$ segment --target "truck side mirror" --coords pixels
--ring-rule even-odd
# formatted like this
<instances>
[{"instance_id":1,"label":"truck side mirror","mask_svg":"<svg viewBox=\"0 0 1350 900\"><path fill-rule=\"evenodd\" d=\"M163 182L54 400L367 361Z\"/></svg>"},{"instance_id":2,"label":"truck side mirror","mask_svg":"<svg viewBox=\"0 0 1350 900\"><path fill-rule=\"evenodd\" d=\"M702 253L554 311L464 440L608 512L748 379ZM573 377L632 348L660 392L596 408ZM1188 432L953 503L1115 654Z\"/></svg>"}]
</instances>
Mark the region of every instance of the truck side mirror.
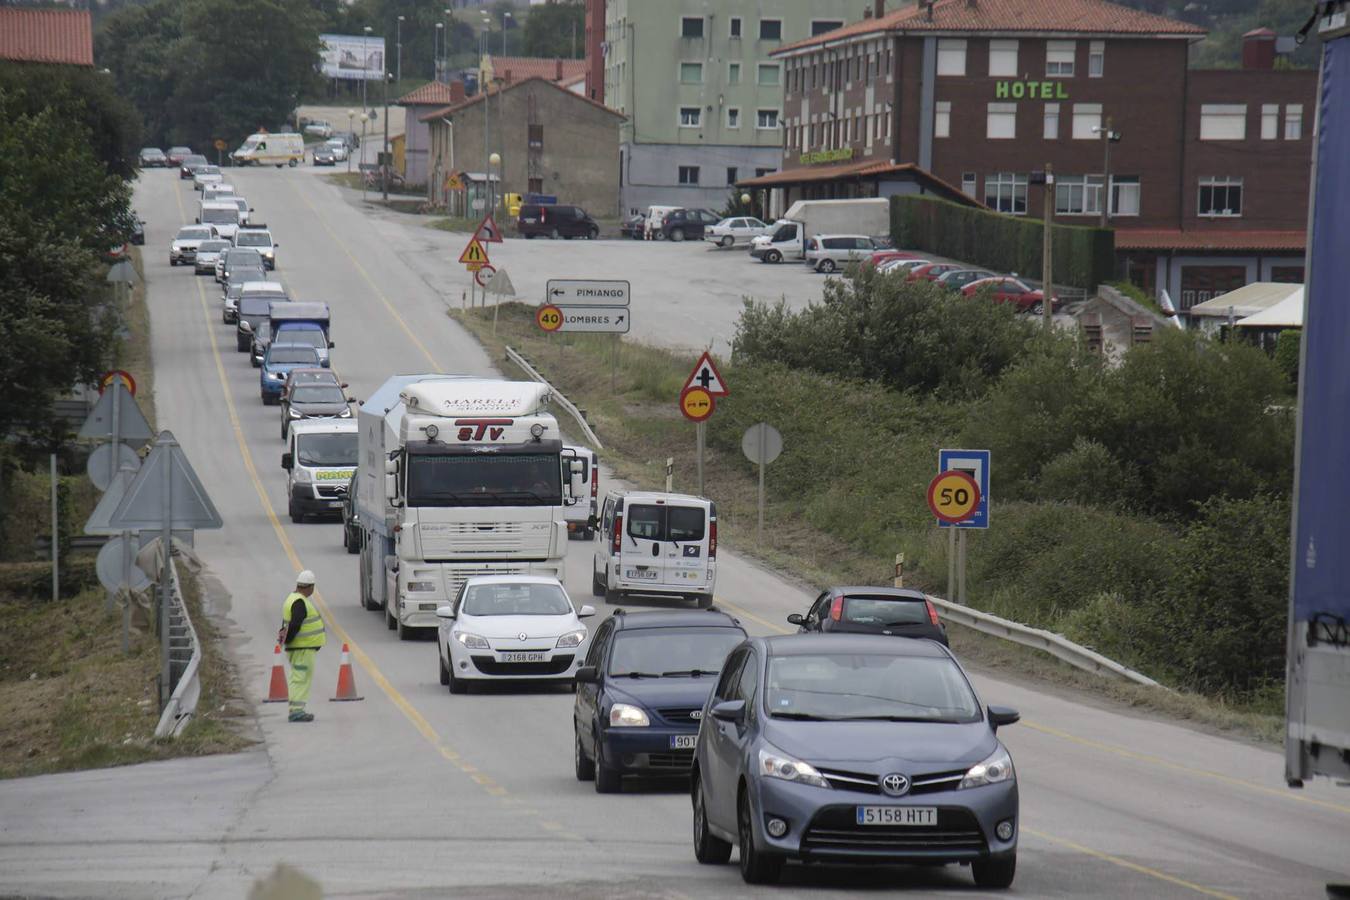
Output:
<instances>
[{"instance_id":1,"label":"truck side mirror","mask_svg":"<svg viewBox=\"0 0 1350 900\"><path fill-rule=\"evenodd\" d=\"M335 348L335 342L330 340L328 343L328 346L330 349Z\"/></svg>"},{"instance_id":2,"label":"truck side mirror","mask_svg":"<svg viewBox=\"0 0 1350 900\"><path fill-rule=\"evenodd\" d=\"M398 495L398 489L397 476L393 474L386 474L385 479L385 494L387 499L392 500L396 499Z\"/></svg>"},{"instance_id":3,"label":"truck side mirror","mask_svg":"<svg viewBox=\"0 0 1350 900\"><path fill-rule=\"evenodd\" d=\"M286 470L292 470L294 465L294 460L293 453L289 452L282 453L281 462L281 467Z\"/></svg>"}]
</instances>

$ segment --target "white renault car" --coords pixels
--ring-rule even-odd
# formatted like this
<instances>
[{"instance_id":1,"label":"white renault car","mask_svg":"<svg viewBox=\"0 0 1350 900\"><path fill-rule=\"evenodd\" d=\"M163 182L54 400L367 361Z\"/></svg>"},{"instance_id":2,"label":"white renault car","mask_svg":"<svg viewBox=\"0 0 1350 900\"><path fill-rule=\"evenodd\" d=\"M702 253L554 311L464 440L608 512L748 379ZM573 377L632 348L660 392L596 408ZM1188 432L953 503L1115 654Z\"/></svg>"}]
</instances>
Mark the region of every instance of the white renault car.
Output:
<instances>
[{"instance_id":1,"label":"white renault car","mask_svg":"<svg viewBox=\"0 0 1350 900\"><path fill-rule=\"evenodd\" d=\"M756 237L769 233L772 227L755 217L732 217L723 219L717 223L706 227L704 231L704 240L725 248L730 247L737 243L749 244Z\"/></svg>"},{"instance_id":2,"label":"white renault car","mask_svg":"<svg viewBox=\"0 0 1350 900\"><path fill-rule=\"evenodd\" d=\"M438 649L440 681L453 693L464 693L471 681L551 681L573 685L573 677L588 647L589 633L580 620L595 615L595 609L587 604L577 611L558 579L539 576L502 575L469 577L450 604L438 608Z\"/></svg>"}]
</instances>

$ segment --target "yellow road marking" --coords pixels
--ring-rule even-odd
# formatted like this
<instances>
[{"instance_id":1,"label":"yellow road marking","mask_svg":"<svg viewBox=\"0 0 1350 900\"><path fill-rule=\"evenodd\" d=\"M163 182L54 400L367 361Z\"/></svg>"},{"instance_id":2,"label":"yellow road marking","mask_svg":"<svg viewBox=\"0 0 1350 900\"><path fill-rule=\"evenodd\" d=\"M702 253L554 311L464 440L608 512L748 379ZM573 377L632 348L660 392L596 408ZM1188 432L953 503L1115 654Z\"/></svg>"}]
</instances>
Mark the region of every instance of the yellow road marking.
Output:
<instances>
[{"instance_id":1,"label":"yellow road marking","mask_svg":"<svg viewBox=\"0 0 1350 900\"><path fill-rule=\"evenodd\" d=\"M729 611L742 618L748 619L764 626L774 632L780 634L792 633L790 629L761 617L750 611L719 596L715 596L715 604Z\"/></svg>"},{"instance_id":2,"label":"yellow road marking","mask_svg":"<svg viewBox=\"0 0 1350 900\"><path fill-rule=\"evenodd\" d=\"M419 733L439 751L442 756L494 796L506 796L507 789L462 760L459 753L444 741L431 724L388 680L372 660L336 619L320 592L316 590L312 598L324 617L327 627L347 644L351 655L377 686L404 715ZM285 554L297 570L305 568L272 506L256 468L251 451L246 441L220 353L206 296L199 279L196 284L200 307L207 327L207 335L230 421L240 452L240 457L260 500L263 509ZM183 221L185 216L180 192L174 192Z\"/></svg>"},{"instance_id":3,"label":"yellow road marking","mask_svg":"<svg viewBox=\"0 0 1350 900\"><path fill-rule=\"evenodd\" d=\"M423 355L434 370L440 370L440 364L422 343L387 297L378 287L355 256L348 249L328 223L325 217L321 215L305 195L291 182L290 187L315 216L333 242L351 262L372 292L377 297L405 334Z\"/></svg>"},{"instance_id":4,"label":"yellow road marking","mask_svg":"<svg viewBox=\"0 0 1350 900\"><path fill-rule=\"evenodd\" d=\"M1238 900L1236 896L1196 884L1158 870L1109 854L1094 849L1075 842L1023 827L1022 831L1048 842L1150 877L1179 886L1200 894L1222 900Z\"/></svg>"}]
</instances>

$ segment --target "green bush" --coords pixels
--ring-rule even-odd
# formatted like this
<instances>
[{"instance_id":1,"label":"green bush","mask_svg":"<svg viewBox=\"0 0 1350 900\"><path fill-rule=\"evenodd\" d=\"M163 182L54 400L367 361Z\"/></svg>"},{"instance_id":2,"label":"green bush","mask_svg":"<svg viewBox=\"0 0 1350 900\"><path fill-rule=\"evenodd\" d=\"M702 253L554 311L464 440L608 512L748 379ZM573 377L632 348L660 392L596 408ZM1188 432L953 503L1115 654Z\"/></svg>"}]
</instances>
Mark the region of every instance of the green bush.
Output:
<instances>
[{"instance_id":1,"label":"green bush","mask_svg":"<svg viewBox=\"0 0 1350 900\"><path fill-rule=\"evenodd\" d=\"M1044 221L978 209L931 197L910 195L891 197L891 236L896 246L916 249L995 270L1039 277L1042 267ZM1089 289L1109 279L1115 268L1114 233L1108 229L1052 225L1054 282Z\"/></svg>"},{"instance_id":2,"label":"green bush","mask_svg":"<svg viewBox=\"0 0 1350 900\"><path fill-rule=\"evenodd\" d=\"M1275 363L1287 376L1292 384L1296 384L1298 379L1300 356L1301 331L1297 329L1287 329L1280 332L1277 338L1274 356Z\"/></svg>"}]
</instances>

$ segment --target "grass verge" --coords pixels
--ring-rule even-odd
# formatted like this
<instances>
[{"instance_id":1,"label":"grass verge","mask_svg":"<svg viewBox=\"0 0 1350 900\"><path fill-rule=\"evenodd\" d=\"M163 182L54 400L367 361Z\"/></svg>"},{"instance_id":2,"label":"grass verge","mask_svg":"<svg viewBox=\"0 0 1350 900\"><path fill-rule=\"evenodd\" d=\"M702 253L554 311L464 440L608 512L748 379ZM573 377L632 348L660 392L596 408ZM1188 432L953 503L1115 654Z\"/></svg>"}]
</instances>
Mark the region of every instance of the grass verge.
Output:
<instances>
[{"instance_id":1,"label":"grass verge","mask_svg":"<svg viewBox=\"0 0 1350 900\"><path fill-rule=\"evenodd\" d=\"M154 391L154 375L151 356L151 328L147 302L142 247L132 247L131 259L138 277L131 290L130 302L125 312L128 334L118 350L118 366L131 374L137 383L136 401L154 431L156 426Z\"/></svg>"},{"instance_id":2,"label":"grass verge","mask_svg":"<svg viewBox=\"0 0 1350 900\"><path fill-rule=\"evenodd\" d=\"M545 335L534 323L533 308L518 304L503 304L494 334L491 310L452 311L498 359L504 359L504 346L509 343L582 409L606 446L603 456L621 479L649 489L663 485L666 457L674 457L674 488L695 492L694 428L677 412L675 400L695 360L694 356L624 341L616 347L610 335ZM718 500L720 538L736 550L811 585L890 582L894 553L903 548L911 560L925 550L936 557L942 537L906 529L884 519L889 513L844 478L831 485L833 495L813 509L796 497L784 464L769 468L764 543L756 545L757 487L755 470L738 451L738 436L714 434L714 429L740 428L732 403L711 421L705 465L705 493ZM1203 728L1263 741L1278 741L1282 728L1279 699L1272 696L1236 707L1198 694L1164 691L1110 681L1080 671L1036 651L1003 642L951 624L952 646L972 667L1165 714ZM753 381L758 397L747 398L743 380L737 397L769 411L768 421L807 415L788 386L760 378ZM849 508L852 516L877 519L872 528L850 527L848 533L881 536L878 540L846 540L834 531L809 522L825 502ZM880 416L907 414L903 409L885 409L879 402L871 410ZM916 587L937 590L919 578ZM846 435L841 440L840 453L850 445ZM821 417L841 412L819 410ZM785 443L793 438L784 425Z\"/></svg>"}]
</instances>

